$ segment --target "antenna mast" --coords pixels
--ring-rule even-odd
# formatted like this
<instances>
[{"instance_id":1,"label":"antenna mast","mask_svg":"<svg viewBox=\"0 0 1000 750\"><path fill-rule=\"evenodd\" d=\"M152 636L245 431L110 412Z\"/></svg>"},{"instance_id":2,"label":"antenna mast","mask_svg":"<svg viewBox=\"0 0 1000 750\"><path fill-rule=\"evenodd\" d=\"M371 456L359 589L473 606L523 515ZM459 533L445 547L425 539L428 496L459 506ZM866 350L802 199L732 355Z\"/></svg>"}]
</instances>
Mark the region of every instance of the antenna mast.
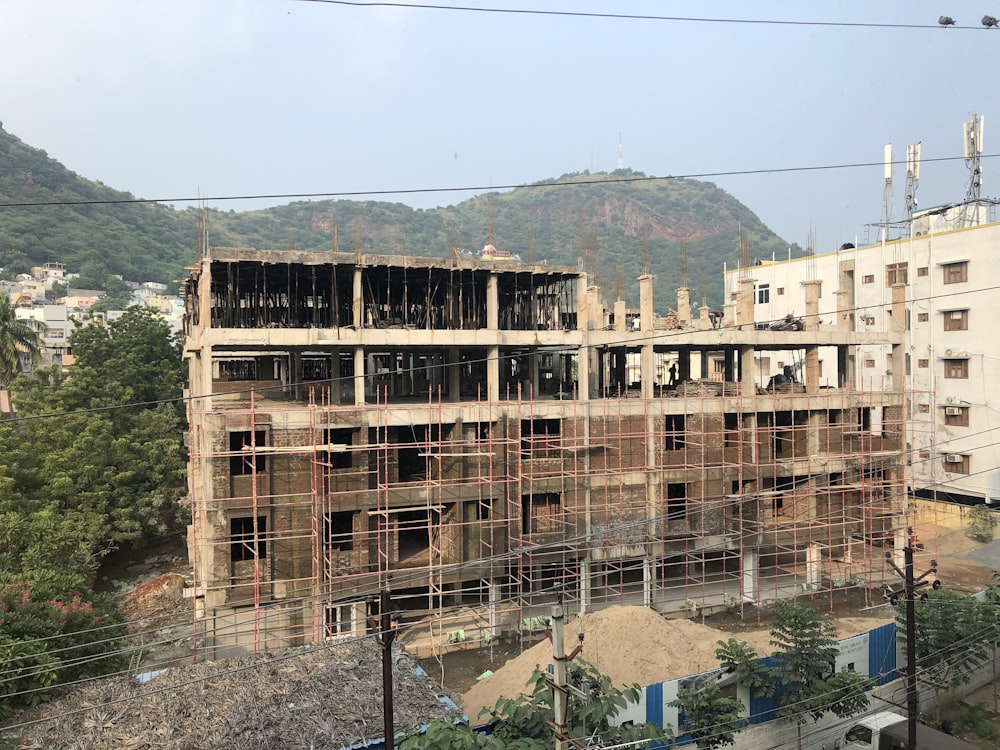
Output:
<instances>
[{"instance_id":1,"label":"antenna mast","mask_svg":"<svg viewBox=\"0 0 1000 750\"><path fill-rule=\"evenodd\" d=\"M884 186L883 201L882 224L883 226L882 239L883 244L888 238L888 234L891 218L893 195L892 183L893 177L893 153L891 144L884 145Z\"/></svg>"},{"instance_id":2,"label":"antenna mast","mask_svg":"<svg viewBox=\"0 0 1000 750\"><path fill-rule=\"evenodd\" d=\"M623 152L622 145L622 137L621 132L619 132L618 147L618 159L617 166L618 170L623 170L624 168Z\"/></svg>"},{"instance_id":3,"label":"antenna mast","mask_svg":"<svg viewBox=\"0 0 1000 750\"><path fill-rule=\"evenodd\" d=\"M921 143L917 143L907 146L907 169L905 195L906 217L909 233L912 238L912 223L913 213L917 206L916 190L919 183Z\"/></svg>"},{"instance_id":4,"label":"antenna mast","mask_svg":"<svg viewBox=\"0 0 1000 750\"><path fill-rule=\"evenodd\" d=\"M970 177L966 195L967 202L974 204L973 224L979 224L981 176L981 165L980 161L983 145L984 116L973 114L970 119L963 124L964 156L965 163L970 171Z\"/></svg>"}]
</instances>

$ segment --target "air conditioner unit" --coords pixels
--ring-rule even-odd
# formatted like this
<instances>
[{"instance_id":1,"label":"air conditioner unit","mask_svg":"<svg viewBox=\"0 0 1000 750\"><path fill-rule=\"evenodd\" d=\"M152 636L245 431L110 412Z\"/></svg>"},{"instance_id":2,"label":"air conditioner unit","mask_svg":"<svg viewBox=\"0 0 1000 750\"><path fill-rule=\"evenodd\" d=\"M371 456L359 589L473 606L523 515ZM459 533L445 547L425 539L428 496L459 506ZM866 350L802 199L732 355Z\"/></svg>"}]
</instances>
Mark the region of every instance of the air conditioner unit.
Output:
<instances>
[{"instance_id":1,"label":"air conditioner unit","mask_svg":"<svg viewBox=\"0 0 1000 750\"><path fill-rule=\"evenodd\" d=\"M951 357L953 356L957 353L955 349L947 348L944 353L946 357Z\"/></svg>"},{"instance_id":2,"label":"air conditioner unit","mask_svg":"<svg viewBox=\"0 0 1000 750\"><path fill-rule=\"evenodd\" d=\"M959 407L945 407L945 414L948 416L961 416L963 410Z\"/></svg>"},{"instance_id":3,"label":"air conditioner unit","mask_svg":"<svg viewBox=\"0 0 1000 750\"><path fill-rule=\"evenodd\" d=\"M960 454L945 454L945 463L962 463L964 457Z\"/></svg>"},{"instance_id":4,"label":"air conditioner unit","mask_svg":"<svg viewBox=\"0 0 1000 750\"><path fill-rule=\"evenodd\" d=\"M960 404L961 400L958 396L948 396L945 400L947 404Z\"/></svg>"}]
</instances>

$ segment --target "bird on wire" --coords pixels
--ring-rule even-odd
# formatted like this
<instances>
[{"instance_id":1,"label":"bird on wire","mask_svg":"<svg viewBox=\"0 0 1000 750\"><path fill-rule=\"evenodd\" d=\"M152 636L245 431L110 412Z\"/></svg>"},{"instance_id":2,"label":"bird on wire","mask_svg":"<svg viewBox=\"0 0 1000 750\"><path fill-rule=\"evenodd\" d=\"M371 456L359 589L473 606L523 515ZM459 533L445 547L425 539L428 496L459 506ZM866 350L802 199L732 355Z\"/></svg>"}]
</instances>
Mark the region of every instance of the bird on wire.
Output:
<instances>
[{"instance_id":1,"label":"bird on wire","mask_svg":"<svg viewBox=\"0 0 1000 750\"><path fill-rule=\"evenodd\" d=\"M955 21L952 17L943 15L939 17L938 22L943 28L948 26L955 25Z\"/></svg>"},{"instance_id":2,"label":"bird on wire","mask_svg":"<svg viewBox=\"0 0 1000 750\"><path fill-rule=\"evenodd\" d=\"M988 15L984 15L981 22L984 27L990 28L994 28L998 26L998 18Z\"/></svg>"}]
</instances>

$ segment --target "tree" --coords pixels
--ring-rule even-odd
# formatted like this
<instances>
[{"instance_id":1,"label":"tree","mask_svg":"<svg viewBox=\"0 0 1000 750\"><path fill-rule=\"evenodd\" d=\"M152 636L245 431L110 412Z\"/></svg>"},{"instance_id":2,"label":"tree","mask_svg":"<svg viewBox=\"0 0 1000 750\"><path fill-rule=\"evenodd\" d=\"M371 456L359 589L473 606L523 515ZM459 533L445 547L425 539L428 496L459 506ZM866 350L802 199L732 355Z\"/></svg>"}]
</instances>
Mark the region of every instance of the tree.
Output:
<instances>
[{"instance_id":1,"label":"tree","mask_svg":"<svg viewBox=\"0 0 1000 750\"><path fill-rule=\"evenodd\" d=\"M940 721L941 695L948 690L968 682L975 671L991 658L993 649L1000 634L997 607L992 601L980 601L959 593L942 590L930 590L926 601L915 603L916 639L916 654L918 665L918 680L931 685L936 696L935 705L936 720ZM897 637L905 641L905 612L902 604L896 616Z\"/></svg>"},{"instance_id":2,"label":"tree","mask_svg":"<svg viewBox=\"0 0 1000 750\"><path fill-rule=\"evenodd\" d=\"M801 603L777 601L774 608L770 643L775 647L773 673L774 683L780 686L776 693L780 717L797 724L797 747L801 750L801 726L811 718L814 722L830 711L839 718L847 717L867 707L869 701L865 691L872 685L869 680L851 671L836 672L834 668L838 650L835 627L809 606Z\"/></svg>"},{"instance_id":3,"label":"tree","mask_svg":"<svg viewBox=\"0 0 1000 750\"><path fill-rule=\"evenodd\" d=\"M680 687L677 698L669 703L678 709L684 720L678 727L678 731L688 734L700 750L712 750L732 744L735 740L735 733L739 728L740 714L745 710L741 701L723 696L717 683L711 681L700 690Z\"/></svg>"},{"instance_id":4,"label":"tree","mask_svg":"<svg viewBox=\"0 0 1000 750\"><path fill-rule=\"evenodd\" d=\"M36 320L18 318L15 313L15 307L9 294L0 291L0 388L9 387L21 371L20 357L23 352L32 362L38 362L44 344L42 337L46 329L44 324Z\"/></svg>"},{"instance_id":5,"label":"tree","mask_svg":"<svg viewBox=\"0 0 1000 750\"><path fill-rule=\"evenodd\" d=\"M547 685L545 673L536 668L527 684L530 692L513 698L501 697L492 709L484 710L480 716L488 716L489 733L475 732L468 722L434 721L423 730L410 732L400 743L400 750L471 750L478 747L487 750L551 750L554 744L554 735L550 724L553 720L553 690ZM571 696L568 706L567 726L570 736L585 739L595 735L600 736L602 745L614 745L645 740L665 740L670 738L670 731L647 723L629 726L614 726L611 721L626 706L639 700L640 694L638 686L619 689L612 687L610 679L596 671L593 666L580 659L571 664L570 678L573 685L588 694L587 701Z\"/></svg>"},{"instance_id":6,"label":"tree","mask_svg":"<svg viewBox=\"0 0 1000 750\"><path fill-rule=\"evenodd\" d=\"M994 530L997 524L997 519L994 513L989 506L983 504L972 507L969 512L969 525L966 531L966 535L972 539L983 543L987 543L993 540L994 534Z\"/></svg>"}]
</instances>

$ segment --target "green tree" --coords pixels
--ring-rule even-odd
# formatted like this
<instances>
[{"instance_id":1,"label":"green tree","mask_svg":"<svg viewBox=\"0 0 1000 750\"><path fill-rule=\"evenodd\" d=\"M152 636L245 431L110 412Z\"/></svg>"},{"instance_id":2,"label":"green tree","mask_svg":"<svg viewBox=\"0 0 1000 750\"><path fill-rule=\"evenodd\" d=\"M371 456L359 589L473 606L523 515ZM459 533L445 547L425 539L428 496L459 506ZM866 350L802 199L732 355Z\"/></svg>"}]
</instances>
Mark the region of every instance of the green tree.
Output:
<instances>
[{"instance_id":1,"label":"green tree","mask_svg":"<svg viewBox=\"0 0 1000 750\"><path fill-rule=\"evenodd\" d=\"M987 543L993 540L994 536L994 530L997 524L997 519L995 514L988 505L983 504L972 507L969 512L969 524L965 534L977 542Z\"/></svg>"},{"instance_id":2,"label":"green tree","mask_svg":"<svg viewBox=\"0 0 1000 750\"><path fill-rule=\"evenodd\" d=\"M733 673L738 683L747 687L752 694L759 696L769 696L773 694L775 688L774 677L771 670L764 666L755 650L745 642L741 642L734 638L730 638L726 641L717 641L717 648L715 654L722 667Z\"/></svg>"},{"instance_id":3,"label":"green tree","mask_svg":"<svg viewBox=\"0 0 1000 750\"><path fill-rule=\"evenodd\" d=\"M743 702L723 696L717 683L711 682L699 690L681 687L676 698L669 704L677 708L684 718L683 724L678 727L678 732L689 735L700 750L712 750L733 744L739 727L740 715L744 709Z\"/></svg>"},{"instance_id":4,"label":"green tree","mask_svg":"<svg viewBox=\"0 0 1000 750\"><path fill-rule=\"evenodd\" d=\"M481 712L492 730L490 734L474 732L469 722L434 721L422 732L412 731L400 743L401 750L471 750L478 747L487 750L550 750L554 745L554 735L550 724L553 720L553 690L547 685L545 673L536 668L527 684L530 692L511 698L501 697L493 708ZM601 674L585 661L575 660L570 669L570 682L589 696L586 700L571 696L568 705L567 725L570 736L585 739L597 734L604 746L647 740L666 740L670 738L670 731L648 723L626 726L613 725L612 720L623 709L639 700L639 686L617 689L612 686L609 678Z\"/></svg>"},{"instance_id":5,"label":"green tree","mask_svg":"<svg viewBox=\"0 0 1000 750\"><path fill-rule=\"evenodd\" d=\"M831 622L804 603L777 601L774 608L770 643L775 647L773 673L774 684L781 686L776 695L779 717L795 722L797 729L797 747L801 750L801 726L811 719L816 721L829 711L842 719L867 707L868 701L866 691L871 685L870 681L854 672L834 670L838 648L835 629Z\"/></svg>"},{"instance_id":6,"label":"green tree","mask_svg":"<svg viewBox=\"0 0 1000 750\"><path fill-rule=\"evenodd\" d=\"M926 601L915 603L916 639L916 653L918 665L918 680L930 685L934 691L936 719L940 720L941 698L944 692L967 683L974 672L988 661L1000 635L997 607L993 601L980 601L959 593L942 590L930 590ZM896 619L897 637L905 642L905 603L901 603Z\"/></svg>"},{"instance_id":7,"label":"green tree","mask_svg":"<svg viewBox=\"0 0 1000 750\"><path fill-rule=\"evenodd\" d=\"M38 362L44 345L42 337L46 329L43 323L35 320L18 318L15 313L15 307L9 294L0 291L0 388L9 387L21 371L20 354L24 353L33 362Z\"/></svg>"}]
</instances>

